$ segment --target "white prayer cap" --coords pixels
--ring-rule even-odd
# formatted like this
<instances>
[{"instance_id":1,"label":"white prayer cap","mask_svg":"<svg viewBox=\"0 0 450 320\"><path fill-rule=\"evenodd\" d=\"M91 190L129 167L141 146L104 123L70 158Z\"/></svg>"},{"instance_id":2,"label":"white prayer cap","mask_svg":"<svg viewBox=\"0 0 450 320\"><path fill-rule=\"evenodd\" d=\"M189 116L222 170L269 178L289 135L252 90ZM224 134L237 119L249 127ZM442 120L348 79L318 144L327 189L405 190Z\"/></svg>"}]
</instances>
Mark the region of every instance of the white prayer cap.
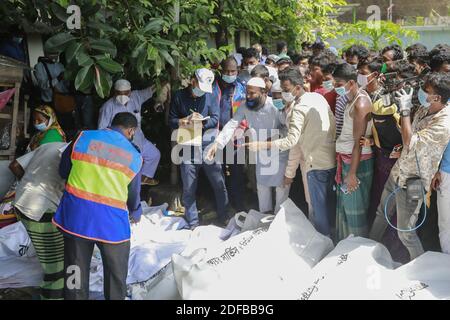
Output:
<instances>
[{"instance_id":1,"label":"white prayer cap","mask_svg":"<svg viewBox=\"0 0 450 320\"><path fill-rule=\"evenodd\" d=\"M253 77L247 82L247 86L251 86L255 87L264 88L264 89L266 88L266 84L264 80L261 78L257 77Z\"/></svg>"},{"instance_id":2,"label":"white prayer cap","mask_svg":"<svg viewBox=\"0 0 450 320\"><path fill-rule=\"evenodd\" d=\"M279 80L275 82L272 87L271 90L272 93L280 93L282 92L281 83Z\"/></svg>"},{"instance_id":3,"label":"white prayer cap","mask_svg":"<svg viewBox=\"0 0 450 320\"><path fill-rule=\"evenodd\" d=\"M211 70L204 68L200 68L195 71L195 74L199 84L199 88L204 92L208 93L212 93L212 86L214 79L214 74Z\"/></svg>"},{"instance_id":4,"label":"white prayer cap","mask_svg":"<svg viewBox=\"0 0 450 320\"><path fill-rule=\"evenodd\" d=\"M118 91L124 91L131 90L131 85L129 81L124 79L120 79L115 82L114 89Z\"/></svg>"}]
</instances>

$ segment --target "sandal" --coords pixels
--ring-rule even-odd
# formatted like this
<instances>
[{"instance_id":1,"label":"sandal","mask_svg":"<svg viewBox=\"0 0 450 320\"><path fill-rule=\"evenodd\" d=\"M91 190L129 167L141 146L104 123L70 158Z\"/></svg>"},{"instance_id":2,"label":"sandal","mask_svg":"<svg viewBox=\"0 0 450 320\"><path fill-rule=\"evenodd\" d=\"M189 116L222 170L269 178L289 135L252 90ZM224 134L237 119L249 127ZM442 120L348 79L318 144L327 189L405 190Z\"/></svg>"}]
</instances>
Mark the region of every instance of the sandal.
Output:
<instances>
[{"instance_id":1,"label":"sandal","mask_svg":"<svg viewBox=\"0 0 450 320\"><path fill-rule=\"evenodd\" d=\"M159 181L155 179L146 177L145 177L141 179L141 185L144 185L155 186L159 184Z\"/></svg>"}]
</instances>

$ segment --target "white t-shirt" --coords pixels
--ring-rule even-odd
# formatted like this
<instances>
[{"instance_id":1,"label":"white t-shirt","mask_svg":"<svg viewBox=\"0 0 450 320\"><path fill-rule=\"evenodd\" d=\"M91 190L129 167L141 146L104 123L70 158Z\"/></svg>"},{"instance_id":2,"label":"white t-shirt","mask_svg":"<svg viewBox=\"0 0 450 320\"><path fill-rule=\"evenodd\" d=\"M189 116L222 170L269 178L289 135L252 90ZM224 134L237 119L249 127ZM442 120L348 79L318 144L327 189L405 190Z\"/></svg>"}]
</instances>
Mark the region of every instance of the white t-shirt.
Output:
<instances>
[{"instance_id":1,"label":"white t-shirt","mask_svg":"<svg viewBox=\"0 0 450 320\"><path fill-rule=\"evenodd\" d=\"M46 211L55 212L58 206L64 190L65 184L64 180L60 176L58 170L61 157L61 150L67 143L56 142L44 144L33 151L17 159L25 172L16 189L16 193L14 202L14 206L26 216L32 220L39 221Z\"/></svg>"}]
</instances>

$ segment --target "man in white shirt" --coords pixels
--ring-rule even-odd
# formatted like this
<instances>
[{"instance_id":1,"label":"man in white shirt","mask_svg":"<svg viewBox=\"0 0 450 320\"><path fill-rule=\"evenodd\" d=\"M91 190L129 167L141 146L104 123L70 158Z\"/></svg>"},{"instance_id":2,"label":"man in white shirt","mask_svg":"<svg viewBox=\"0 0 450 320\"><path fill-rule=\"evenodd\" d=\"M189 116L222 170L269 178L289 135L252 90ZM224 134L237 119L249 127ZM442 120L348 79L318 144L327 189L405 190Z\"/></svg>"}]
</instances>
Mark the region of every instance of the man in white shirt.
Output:
<instances>
[{"instance_id":1,"label":"man in white shirt","mask_svg":"<svg viewBox=\"0 0 450 320\"><path fill-rule=\"evenodd\" d=\"M241 121L247 120L250 128L249 130L255 134L257 138L262 139L270 138L274 130L284 129L284 125L281 120L282 114L273 104L272 100L267 95L266 82L261 78L254 77L247 82L246 105L238 108L232 119L226 124L207 153L207 160L212 160L215 156L216 152L218 148L223 149L232 138ZM289 192L289 186L283 185L283 179L288 157L288 151L279 153L265 152L258 152L256 159L256 176L259 207L259 212L277 212L281 204L288 198ZM276 189L275 211L272 202L272 188ZM238 154L238 160L241 159Z\"/></svg>"}]
</instances>

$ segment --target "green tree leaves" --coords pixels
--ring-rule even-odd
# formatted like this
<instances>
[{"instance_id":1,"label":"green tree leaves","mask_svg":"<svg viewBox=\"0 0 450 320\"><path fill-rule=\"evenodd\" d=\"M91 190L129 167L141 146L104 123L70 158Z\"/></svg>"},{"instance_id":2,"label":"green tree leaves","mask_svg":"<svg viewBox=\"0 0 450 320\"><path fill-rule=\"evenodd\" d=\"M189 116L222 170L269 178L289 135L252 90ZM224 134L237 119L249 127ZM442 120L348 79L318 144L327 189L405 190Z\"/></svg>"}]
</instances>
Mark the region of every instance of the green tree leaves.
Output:
<instances>
[{"instance_id":1,"label":"green tree leaves","mask_svg":"<svg viewBox=\"0 0 450 320\"><path fill-rule=\"evenodd\" d=\"M334 5L345 4L345 0L163 0L78 0L82 16L81 30L67 30L61 24L67 15L64 11L71 1L66 0L58 0L49 5L42 5L40 0L35 1L43 17L54 17L58 24L60 31L46 41L45 48L58 52L64 52L66 60L66 75L74 82L77 90L88 92L94 89L100 97L107 97L114 78L125 77L132 81L145 83L158 82L171 76L177 75L181 78L189 77L197 67L219 62L233 50L232 40L236 31L245 30L251 33L254 40L269 43L277 39L283 39L299 47L301 42L311 40L318 30L324 37L337 35L337 23L328 16L335 10ZM30 19L36 20L37 10L24 4L24 8L28 10ZM215 39L216 47L212 46L211 39Z\"/></svg>"},{"instance_id":2,"label":"green tree leaves","mask_svg":"<svg viewBox=\"0 0 450 320\"><path fill-rule=\"evenodd\" d=\"M65 33L59 33L53 36L46 41L45 46L45 50L49 52L60 52L65 50L76 38L68 32L63 32Z\"/></svg>"},{"instance_id":3,"label":"green tree leaves","mask_svg":"<svg viewBox=\"0 0 450 320\"><path fill-rule=\"evenodd\" d=\"M414 40L418 38L418 33L412 30L405 29L399 25L389 21L380 21L379 26L375 28L365 21L359 21L355 24L347 24L343 25L343 28L347 34L352 34L351 38L345 40L345 46L349 47L354 44L362 44L377 51L389 44L396 43L402 46L403 42L402 37L408 41Z\"/></svg>"},{"instance_id":4,"label":"green tree leaves","mask_svg":"<svg viewBox=\"0 0 450 320\"><path fill-rule=\"evenodd\" d=\"M110 90L112 86L112 78L110 74L101 68L97 66L95 66L95 88L97 93L100 97L101 98L106 98L109 94Z\"/></svg>"},{"instance_id":5,"label":"green tree leaves","mask_svg":"<svg viewBox=\"0 0 450 320\"><path fill-rule=\"evenodd\" d=\"M74 82L76 90L78 90L84 93L88 93L92 85L92 83L94 79L94 69L92 65L90 66L81 68L78 72Z\"/></svg>"},{"instance_id":6,"label":"green tree leaves","mask_svg":"<svg viewBox=\"0 0 450 320\"><path fill-rule=\"evenodd\" d=\"M118 63L110 58L110 57L105 55L104 57L96 60L97 64L103 68L106 71L113 74L122 72L123 70L123 66Z\"/></svg>"}]
</instances>

